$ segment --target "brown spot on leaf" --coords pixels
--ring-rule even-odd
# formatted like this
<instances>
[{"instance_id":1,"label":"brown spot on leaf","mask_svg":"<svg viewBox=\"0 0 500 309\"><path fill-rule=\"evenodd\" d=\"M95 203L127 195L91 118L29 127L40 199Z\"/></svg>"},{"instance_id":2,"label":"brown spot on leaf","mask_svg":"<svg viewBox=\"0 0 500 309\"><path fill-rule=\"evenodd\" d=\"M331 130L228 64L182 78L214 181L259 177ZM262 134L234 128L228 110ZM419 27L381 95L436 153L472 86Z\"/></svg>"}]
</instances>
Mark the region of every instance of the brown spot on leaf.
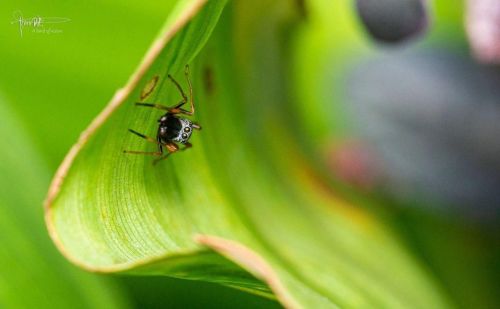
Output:
<instances>
[{"instance_id":1,"label":"brown spot on leaf","mask_svg":"<svg viewBox=\"0 0 500 309\"><path fill-rule=\"evenodd\" d=\"M141 100L142 100L149 96L153 91L158 83L159 77L158 75L155 75L144 87L141 92L141 97L140 95Z\"/></svg>"},{"instance_id":2,"label":"brown spot on leaf","mask_svg":"<svg viewBox=\"0 0 500 309\"><path fill-rule=\"evenodd\" d=\"M296 0L295 3L297 10L299 13L300 17L305 19L306 18L308 17L308 11L306 5L305 0Z\"/></svg>"},{"instance_id":3,"label":"brown spot on leaf","mask_svg":"<svg viewBox=\"0 0 500 309\"><path fill-rule=\"evenodd\" d=\"M213 70L211 67L207 66L205 66L203 70L203 82L205 91L208 95L212 95L214 92L215 88L214 81L214 75Z\"/></svg>"}]
</instances>

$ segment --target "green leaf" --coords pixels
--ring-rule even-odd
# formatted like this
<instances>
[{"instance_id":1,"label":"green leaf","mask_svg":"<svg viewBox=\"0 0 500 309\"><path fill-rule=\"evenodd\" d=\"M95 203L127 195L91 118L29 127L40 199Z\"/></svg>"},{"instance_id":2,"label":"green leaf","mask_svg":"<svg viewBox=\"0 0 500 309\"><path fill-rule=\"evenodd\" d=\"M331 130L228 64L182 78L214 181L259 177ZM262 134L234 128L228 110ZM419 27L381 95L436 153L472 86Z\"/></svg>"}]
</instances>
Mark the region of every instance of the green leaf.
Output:
<instances>
[{"instance_id":1,"label":"green leaf","mask_svg":"<svg viewBox=\"0 0 500 309\"><path fill-rule=\"evenodd\" d=\"M283 43L298 18L289 2L239 2L228 6L218 22L226 1L195 1L180 1L172 12L164 28L126 87L118 92L107 107L83 133L62 164L53 181L46 203L46 219L53 240L66 257L83 268L93 271L168 276L217 282L267 297L275 297L286 307L445 307L449 305L440 288L390 231L373 216L339 197L310 162L314 159L305 150L288 101L286 78L287 57ZM128 128L154 137L161 111L135 106L134 102L141 101L174 105L181 100L179 94L167 77L168 72L181 81L184 65L191 64L196 110L194 119L203 126L203 131L192 133L193 148L170 156L153 167L151 157L124 154L122 150L156 151L156 146L128 132Z\"/></svg>"},{"instance_id":2,"label":"green leaf","mask_svg":"<svg viewBox=\"0 0 500 309\"><path fill-rule=\"evenodd\" d=\"M0 241L2 245L0 252L0 308L122 308L127 307L122 294L111 282L79 270L67 262L55 249L46 234L43 218L41 204L49 178L48 168L38 156L38 152L26 135L25 130L10 109L3 96L0 96L0 133L4 147L0 154Z\"/></svg>"}]
</instances>

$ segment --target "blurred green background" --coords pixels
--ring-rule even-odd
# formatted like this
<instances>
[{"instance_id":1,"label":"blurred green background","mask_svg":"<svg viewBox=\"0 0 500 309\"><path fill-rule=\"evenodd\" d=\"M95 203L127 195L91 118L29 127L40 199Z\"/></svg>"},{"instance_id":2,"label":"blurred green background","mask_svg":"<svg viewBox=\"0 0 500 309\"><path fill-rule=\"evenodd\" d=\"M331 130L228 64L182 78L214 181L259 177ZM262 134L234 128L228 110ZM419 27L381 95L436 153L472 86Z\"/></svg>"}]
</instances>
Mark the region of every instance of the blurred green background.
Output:
<instances>
[{"instance_id":1,"label":"blurred green background","mask_svg":"<svg viewBox=\"0 0 500 309\"><path fill-rule=\"evenodd\" d=\"M464 117L477 108L465 103L476 101L494 101L493 111L498 111L498 98L495 91L498 79L497 68L478 65L469 54L463 23L463 4L449 0L433 4L430 31L414 42L395 46L378 45L365 33L350 1L340 1L334 4L319 0L309 7L307 1L304 20L288 40L292 62L290 83L295 86L293 104L303 123L302 137L310 142L312 153L331 167L332 178L343 193L354 200L374 199L382 202L383 208L374 210L390 220L412 251L428 266L459 305L473 308L498 306L499 271L498 206L498 153L485 146L479 160L462 159L461 153L469 153L474 144L462 142L465 130L451 146L448 138L438 138L435 145L422 142L440 134L422 129L430 126L425 109L411 109L426 102L467 102L457 106L452 104L442 107L438 112L459 117L458 124L470 123ZM83 307L132 307L207 308L280 307L273 302L217 285L164 278L114 277L87 274L66 262L50 242L43 223L42 202L51 177L77 136L103 108L116 90L124 85L158 32L175 1L155 2L109 1L100 2L50 1L39 3L27 1L5 1L0 4L1 19L0 28L0 130L3 140L0 168L0 238L7 249L0 254L0 305L27 307L33 304L67 306L75 301ZM22 37L16 24L10 24L16 11L26 17L39 16L67 17L70 21L57 26L63 33L48 34L24 32ZM390 91L398 82L407 78L412 86L395 94ZM395 111L400 101L409 101L409 107L400 113L377 113L386 110ZM408 141L426 151L419 156L400 141ZM467 180L479 187L465 195L461 185ZM448 174L438 168L448 161L455 162ZM436 119L445 128L455 123L447 117ZM421 170L433 170L436 177L419 177ZM356 160L366 150L380 155ZM480 136L486 138L499 131L492 129ZM380 129L379 123L396 125ZM391 132L408 132L398 136ZM427 156L438 161L420 159Z\"/></svg>"}]
</instances>

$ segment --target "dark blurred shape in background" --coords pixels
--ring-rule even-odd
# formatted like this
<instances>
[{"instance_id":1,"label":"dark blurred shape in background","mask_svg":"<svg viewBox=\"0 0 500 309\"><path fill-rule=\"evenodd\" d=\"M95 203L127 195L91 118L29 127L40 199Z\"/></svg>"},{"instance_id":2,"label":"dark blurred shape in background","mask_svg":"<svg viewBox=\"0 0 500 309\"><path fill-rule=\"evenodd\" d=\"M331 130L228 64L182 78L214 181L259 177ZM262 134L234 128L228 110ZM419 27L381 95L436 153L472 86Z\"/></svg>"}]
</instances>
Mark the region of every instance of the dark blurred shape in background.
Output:
<instances>
[{"instance_id":1,"label":"dark blurred shape in background","mask_svg":"<svg viewBox=\"0 0 500 309\"><path fill-rule=\"evenodd\" d=\"M366 29L375 39L385 42L398 42L410 38L426 29L429 21L426 6L423 0L357 0L356 5L360 17Z\"/></svg>"},{"instance_id":2,"label":"dark blurred shape in background","mask_svg":"<svg viewBox=\"0 0 500 309\"><path fill-rule=\"evenodd\" d=\"M375 152L371 161L377 162L376 179L386 190L403 201L419 201L420 205L443 207L468 217L487 221L497 219L500 208L500 74L496 68L482 66L476 63L467 55L462 55L443 50L399 51L388 52L357 65L347 78L346 97L358 137Z\"/></svg>"}]
</instances>

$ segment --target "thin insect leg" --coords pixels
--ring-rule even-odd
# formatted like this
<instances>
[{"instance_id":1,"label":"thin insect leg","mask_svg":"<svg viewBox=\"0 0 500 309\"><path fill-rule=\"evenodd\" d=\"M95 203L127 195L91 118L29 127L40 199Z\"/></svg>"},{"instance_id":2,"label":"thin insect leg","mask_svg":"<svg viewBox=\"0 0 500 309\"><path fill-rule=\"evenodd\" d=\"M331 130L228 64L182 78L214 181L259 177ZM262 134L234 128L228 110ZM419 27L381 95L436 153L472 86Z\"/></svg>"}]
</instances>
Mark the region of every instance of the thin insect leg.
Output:
<instances>
[{"instance_id":1,"label":"thin insect leg","mask_svg":"<svg viewBox=\"0 0 500 309\"><path fill-rule=\"evenodd\" d=\"M151 152L139 151L123 150L123 153L132 154L150 155L155 156L161 156L162 154L162 152Z\"/></svg>"},{"instance_id":2,"label":"thin insect leg","mask_svg":"<svg viewBox=\"0 0 500 309\"><path fill-rule=\"evenodd\" d=\"M167 158L170 154L171 153L168 153L164 155L163 156L158 158L154 160L152 164L155 165L160 161L161 161Z\"/></svg>"},{"instance_id":3,"label":"thin insect leg","mask_svg":"<svg viewBox=\"0 0 500 309\"><path fill-rule=\"evenodd\" d=\"M156 108L161 110L165 110L173 114L177 114L179 113L189 115L193 115L195 110L194 106L193 91L192 84L189 76L190 74L189 67L187 64L185 67L185 77L187 81L189 88L190 99L189 97L190 105L190 110L185 110L180 107L187 103L188 99L182 88L176 80L170 75L168 75L169 79L173 82L178 89L181 94L183 101L173 107L169 107L159 104L148 103L136 102L135 104L138 106L142 106Z\"/></svg>"},{"instance_id":4,"label":"thin insect leg","mask_svg":"<svg viewBox=\"0 0 500 309\"><path fill-rule=\"evenodd\" d=\"M191 81L189 76L190 76L189 66L187 64L185 67L185 77L188 84L190 96L190 110L188 111L181 109L181 111L185 114L189 115L193 115L195 110L194 107L193 89L192 86Z\"/></svg>"},{"instance_id":5,"label":"thin insect leg","mask_svg":"<svg viewBox=\"0 0 500 309\"><path fill-rule=\"evenodd\" d=\"M160 161L165 159L171 154L178 151L183 151L187 149L192 147L192 144L188 142L186 142L183 148L178 148L180 147L173 143L169 144L171 145L167 144L167 148L169 152L165 155L161 157L156 159L153 161L153 165L157 164Z\"/></svg>"},{"instance_id":6,"label":"thin insect leg","mask_svg":"<svg viewBox=\"0 0 500 309\"><path fill-rule=\"evenodd\" d=\"M177 82L171 78L173 82L177 85L182 94L185 101L182 102L173 109L172 108L171 112L176 114L179 113L189 115L193 115L195 111L194 104L193 93L193 89L191 81L189 76L190 76L189 66L187 64L185 67L185 77L189 87L189 91L190 97L189 99L190 103L190 110L186 110L181 108L180 107L187 102L187 98Z\"/></svg>"},{"instance_id":7,"label":"thin insect leg","mask_svg":"<svg viewBox=\"0 0 500 309\"><path fill-rule=\"evenodd\" d=\"M194 129L201 130L202 128L198 123L192 122L192 126Z\"/></svg>"},{"instance_id":8,"label":"thin insect leg","mask_svg":"<svg viewBox=\"0 0 500 309\"><path fill-rule=\"evenodd\" d=\"M160 128L158 128L157 139L158 147L158 151L161 153L163 153L163 147L162 147L164 143L163 144L160 136Z\"/></svg>"},{"instance_id":9,"label":"thin insect leg","mask_svg":"<svg viewBox=\"0 0 500 309\"><path fill-rule=\"evenodd\" d=\"M144 103L140 102L136 102L135 105L140 106L150 107L155 108L162 110L170 111L173 108L165 106L160 104Z\"/></svg>"},{"instance_id":10,"label":"thin insect leg","mask_svg":"<svg viewBox=\"0 0 500 309\"><path fill-rule=\"evenodd\" d=\"M136 102L135 105L140 106L150 107L168 111L169 113L176 114L182 113L183 109L179 108L187 102L182 101L176 105L172 107L168 107L160 104L144 103L140 102Z\"/></svg>"},{"instance_id":11,"label":"thin insect leg","mask_svg":"<svg viewBox=\"0 0 500 309\"><path fill-rule=\"evenodd\" d=\"M165 159L171 154L178 151L179 149L179 147L174 143L166 143L165 145L166 149L167 147L168 153L158 158L153 161L153 165L155 165L160 161Z\"/></svg>"},{"instance_id":12,"label":"thin insect leg","mask_svg":"<svg viewBox=\"0 0 500 309\"><path fill-rule=\"evenodd\" d=\"M153 152L141 151L124 150L123 152L129 154L136 154L147 155L160 156L163 154L163 150L162 146L164 145L161 141L158 135L157 140L155 140L152 138L138 132L131 129L129 129L130 132L148 141L149 142L154 143L158 145L158 151Z\"/></svg>"},{"instance_id":13,"label":"thin insect leg","mask_svg":"<svg viewBox=\"0 0 500 309\"><path fill-rule=\"evenodd\" d=\"M183 145L185 146L181 149L179 150L183 151L192 147L192 144L189 142L187 142Z\"/></svg>"},{"instance_id":14,"label":"thin insect leg","mask_svg":"<svg viewBox=\"0 0 500 309\"><path fill-rule=\"evenodd\" d=\"M131 129L128 129L130 132L148 141L149 142L159 145L162 145L162 143L157 140L154 139L150 137L140 133Z\"/></svg>"},{"instance_id":15,"label":"thin insect leg","mask_svg":"<svg viewBox=\"0 0 500 309\"><path fill-rule=\"evenodd\" d=\"M181 108L180 107L186 103L185 101L181 101L180 103L171 108L170 108L169 112L173 114L183 113L184 110Z\"/></svg>"},{"instance_id":16,"label":"thin insect leg","mask_svg":"<svg viewBox=\"0 0 500 309\"><path fill-rule=\"evenodd\" d=\"M186 103L188 99L182 88L178 82L169 74L168 73L168 78L172 81L177 88L181 95L183 99L182 104Z\"/></svg>"}]
</instances>

